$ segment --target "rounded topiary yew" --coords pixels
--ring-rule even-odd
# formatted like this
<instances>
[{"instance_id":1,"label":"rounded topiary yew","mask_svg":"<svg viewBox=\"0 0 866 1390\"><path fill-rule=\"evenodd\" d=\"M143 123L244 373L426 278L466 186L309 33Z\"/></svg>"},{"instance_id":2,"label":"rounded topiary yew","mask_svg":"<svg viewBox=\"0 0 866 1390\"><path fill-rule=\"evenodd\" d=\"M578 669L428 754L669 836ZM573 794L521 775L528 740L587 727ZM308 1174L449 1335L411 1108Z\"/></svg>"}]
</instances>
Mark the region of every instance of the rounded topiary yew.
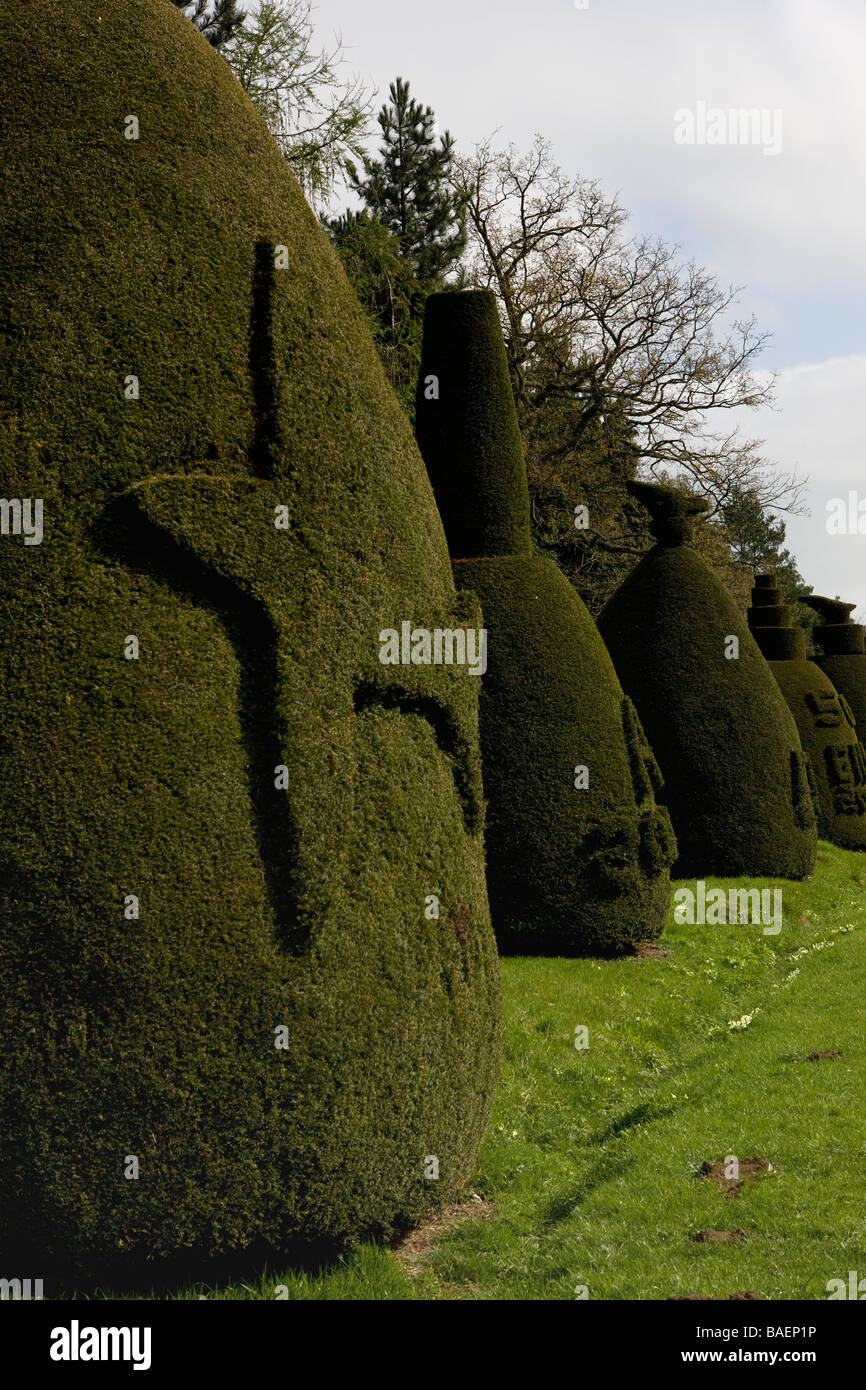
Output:
<instances>
[{"instance_id":1,"label":"rounded topiary yew","mask_svg":"<svg viewBox=\"0 0 866 1390\"><path fill-rule=\"evenodd\" d=\"M489 899L500 948L509 952L614 955L660 933L669 903L669 867L676 851L667 810L654 801L662 781L633 706L624 695L596 627L581 599L551 560L530 554L527 486L496 305L487 291L435 296L428 310L418 408L418 437L424 447L435 441L430 469L452 551L458 586L479 595L487 634L487 670L482 680L481 725ZM425 394L422 385L432 377L439 381L439 393Z\"/></svg>"},{"instance_id":2,"label":"rounded topiary yew","mask_svg":"<svg viewBox=\"0 0 866 1390\"><path fill-rule=\"evenodd\" d=\"M813 595L800 600L814 609L822 621L812 630L812 637L820 649L814 661L828 676L839 693L845 697L852 711L861 743L866 725L866 628L852 621L850 616L856 605Z\"/></svg>"},{"instance_id":3,"label":"rounded topiary yew","mask_svg":"<svg viewBox=\"0 0 866 1390\"><path fill-rule=\"evenodd\" d=\"M112 1256L133 1270L160 1256L238 1251L255 1243L346 1242L423 1217L459 1192L469 1178L494 1095L500 1052L498 963L484 884L476 680L459 668L381 665L382 629L480 624L475 601L459 601L424 465L340 264L267 130L222 59L168 0L95 6L87 0L44 0L2 7L0 121L0 491L5 500L42 500L45 536L0 535L0 770L0 1173L0 1248L21 1248L25 1274L62 1255L92 1267Z\"/></svg>"},{"instance_id":4,"label":"rounded topiary yew","mask_svg":"<svg viewBox=\"0 0 866 1390\"><path fill-rule=\"evenodd\" d=\"M638 941L659 935L669 903L669 868L677 850L666 808L654 803L662 781L633 706L621 690L598 630L580 597L549 558L500 556L454 561L457 584L478 594L488 632L488 663L481 698L482 759L487 811L488 894L501 949L512 952L595 955L622 954Z\"/></svg>"},{"instance_id":5,"label":"rounded topiary yew","mask_svg":"<svg viewBox=\"0 0 866 1390\"><path fill-rule=\"evenodd\" d=\"M685 877L701 875L805 877L815 862L816 830L803 752L793 719L757 645L728 593L689 543L694 521L707 504L665 486L633 483L630 489L653 514L653 533L657 542L608 602L599 619L599 627L626 693L633 699L665 779L667 801L681 854L673 872Z\"/></svg>"},{"instance_id":6,"label":"rounded topiary yew","mask_svg":"<svg viewBox=\"0 0 866 1390\"><path fill-rule=\"evenodd\" d=\"M775 575L756 575L749 615L750 628L767 660L796 721L805 753L809 758L819 834L831 842L849 849L866 849L866 752L857 736L856 721L846 697L838 690L827 671L806 658L805 632L791 626L790 608L780 602ZM836 626L841 636L828 638L832 646L846 647L856 660L856 625L843 622L816 628L816 639L823 642ZM819 598L812 605L825 617L847 616L850 606ZM862 647L862 628L858 644ZM866 664L866 655L858 658Z\"/></svg>"}]
</instances>

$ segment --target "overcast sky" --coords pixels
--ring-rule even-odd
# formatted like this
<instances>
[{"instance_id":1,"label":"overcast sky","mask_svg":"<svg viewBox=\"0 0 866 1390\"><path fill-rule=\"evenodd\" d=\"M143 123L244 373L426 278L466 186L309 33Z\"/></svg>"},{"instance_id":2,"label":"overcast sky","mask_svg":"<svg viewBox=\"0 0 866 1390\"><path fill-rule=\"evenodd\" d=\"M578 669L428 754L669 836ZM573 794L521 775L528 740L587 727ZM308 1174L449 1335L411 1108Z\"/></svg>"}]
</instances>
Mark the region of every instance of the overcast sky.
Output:
<instances>
[{"instance_id":1,"label":"overcast sky","mask_svg":"<svg viewBox=\"0 0 866 1390\"><path fill-rule=\"evenodd\" d=\"M788 541L814 590L857 602L861 620L866 619L866 535L829 536L827 502L858 490L866 511L866 135L866 3L862 0L589 0L586 9L569 0L316 0L317 37L324 43L339 29L355 70L380 88L380 103L398 73L467 149L500 128L500 142L526 147L538 130L548 138L564 171L595 178L631 212L634 230L680 244L684 260L694 259L727 282L745 286L739 309L774 335L759 364L779 374L775 412L745 412L745 433L766 438L768 457L809 477L809 516L788 521ZM761 145L680 144L674 140L675 111L756 107L767 112L769 155Z\"/></svg>"}]
</instances>

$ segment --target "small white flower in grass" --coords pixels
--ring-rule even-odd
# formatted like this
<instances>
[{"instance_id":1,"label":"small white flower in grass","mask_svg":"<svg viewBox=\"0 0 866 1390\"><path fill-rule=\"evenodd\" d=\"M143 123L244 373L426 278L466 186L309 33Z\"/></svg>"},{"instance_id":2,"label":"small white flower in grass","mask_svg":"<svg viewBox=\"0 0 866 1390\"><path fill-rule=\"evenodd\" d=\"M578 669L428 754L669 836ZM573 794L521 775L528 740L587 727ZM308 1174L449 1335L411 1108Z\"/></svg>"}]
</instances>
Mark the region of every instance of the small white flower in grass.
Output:
<instances>
[{"instance_id":1,"label":"small white flower in grass","mask_svg":"<svg viewBox=\"0 0 866 1390\"><path fill-rule=\"evenodd\" d=\"M730 1031L741 1031L746 1029L751 1023L756 1014L761 1010L755 1009L751 1014L745 1014L738 1020L729 1021L727 1026Z\"/></svg>"}]
</instances>

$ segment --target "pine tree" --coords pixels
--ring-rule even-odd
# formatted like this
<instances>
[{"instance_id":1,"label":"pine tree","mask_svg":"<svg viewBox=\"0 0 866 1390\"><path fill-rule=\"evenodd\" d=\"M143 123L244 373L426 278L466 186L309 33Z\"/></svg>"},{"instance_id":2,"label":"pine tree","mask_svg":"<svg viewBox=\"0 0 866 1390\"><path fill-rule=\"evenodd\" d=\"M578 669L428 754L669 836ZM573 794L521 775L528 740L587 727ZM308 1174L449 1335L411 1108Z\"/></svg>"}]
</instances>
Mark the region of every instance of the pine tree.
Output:
<instances>
[{"instance_id":1,"label":"pine tree","mask_svg":"<svg viewBox=\"0 0 866 1390\"><path fill-rule=\"evenodd\" d=\"M792 606L792 618L794 625L802 628L807 636L807 647L811 643L813 630L819 621L816 613L801 600L812 593L812 586L807 585L791 552L784 546L786 527L782 518L774 518L761 503L754 491L733 487L729 499L721 509L720 519L734 563L743 577L756 572L773 572L785 603Z\"/></svg>"},{"instance_id":2,"label":"pine tree","mask_svg":"<svg viewBox=\"0 0 866 1390\"><path fill-rule=\"evenodd\" d=\"M359 213L352 211L326 222L326 227L340 255L345 270L366 313L377 349L388 378L410 419L414 422L416 385L421 355L425 289L414 273L411 263L401 252L399 239L365 210Z\"/></svg>"},{"instance_id":3,"label":"pine tree","mask_svg":"<svg viewBox=\"0 0 866 1390\"><path fill-rule=\"evenodd\" d=\"M791 603L803 594L811 592L798 570L795 558L784 546L786 527L782 519L773 517L762 504L754 490L732 488L729 499L721 509L721 518L725 527L734 560L747 572L771 570L775 573L786 602Z\"/></svg>"},{"instance_id":4,"label":"pine tree","mask_svg":"<svg viewBox=\"0 0 866 1390\"><path fill-rule=\"evenodd\" d=\"M379 160L364 159L364 178L352 167L349 181L371 214L396 235L419 280L441 282L461 257L466 245L464 199L449 185L455 142L448 130L437 141L436 118L431 107L422 107L410 94L409 83L399 77L390 86L390 103L383 106L378 117L383 139Z\"/></svg>"},{"instance_id":5,"label":"pine tree","mask_svg":"<svg viewBox=\"0 0 866 1390\"><path fill-rule=\"evenodd\" d=\"M243 25L246 15L238 6L238 0L213 0L213 8L210 10L210 0L173 0L174 4L185 12L192 11L187 17L192 21L215 48L219 48L228 41L239 27Z\"/></svg>"}]
</instances>

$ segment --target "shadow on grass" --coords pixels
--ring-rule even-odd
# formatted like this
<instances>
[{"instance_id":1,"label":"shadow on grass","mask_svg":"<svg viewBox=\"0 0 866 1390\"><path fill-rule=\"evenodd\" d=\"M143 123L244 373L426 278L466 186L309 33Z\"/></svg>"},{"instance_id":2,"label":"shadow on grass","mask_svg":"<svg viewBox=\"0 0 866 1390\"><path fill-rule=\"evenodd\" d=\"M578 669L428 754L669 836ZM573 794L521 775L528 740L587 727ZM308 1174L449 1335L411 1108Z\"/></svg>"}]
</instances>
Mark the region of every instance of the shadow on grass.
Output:
<instances>
[{"instance_id":1,"label":"shadow on grass","mask_svg":"<svg viewBox=\"0 0 866 1390\"><path fill-rule=\"evenodd\" d=\"M633 1166L636 1160L632 1158L614 1157L602 1161L567 1195L556 1198L549 1204L543 1225L555 1224L568 1219L579 1206L596 1190L607 1182L624 1176ZM599 1146L638 1126L666 1118L675 1112L676 1106L660 1107L648 1101L611 1120L606 1127L593 1137L591 1142L593 1146Z\"/></svg>"},{"instance_id":2,"label":"shadow on grass","mask_svg":"<svg viewBox=\"0 0 866 1390\"><path fill-rule=\"evenodd\" d=\"M579 1206L583 1204L592 1193L608 1181L622 1177L631 1170L635 1162L634 1158L617 1158L603 1161L567 1195L561 1195L553 1199L549 1204L541 1227L557 1224L568 1219Z\"/></svg>"},{"instance_id":3,"label":"shadow on grass","mask_svg":"<svg viewBox=\"0 0 866 1390\"><path fill-rule=\"evenodd\" d=\"M653 1102L645 1102L622 1115L613 1119L600 1131L592 1136L591 1143L601 1145L610 1140L618 1137L627 1130L670 1117L676 1110L677 1106L662 1107Z\"/></svg>"},{"instance_id":4,"label":"shadow on grass","mask_svg":"<svg viewBox=\"0 0 866 1390\"><path fill-rule=\"evenodd\" d=\"M6 1251L6 1265L36 1270L43 1281L45 1300L110 1300L114 1298L161 1300L200 1285L208 1287L245 1284L255 1290L271 1281L276 1285L285 1277L304 1276L312 1280L326 1276L337 1268L342 1257L349 1253L348 1248L323 1244L299 1245L278 1250L268 1245L259 1245L237 1253L216 1257L194 1252L164 1260L147 1260L130 1257L88 1265L86 1269L70 1260L38 1256L32 1247L17 1261Z\"/></svg>"}]
</instances>

